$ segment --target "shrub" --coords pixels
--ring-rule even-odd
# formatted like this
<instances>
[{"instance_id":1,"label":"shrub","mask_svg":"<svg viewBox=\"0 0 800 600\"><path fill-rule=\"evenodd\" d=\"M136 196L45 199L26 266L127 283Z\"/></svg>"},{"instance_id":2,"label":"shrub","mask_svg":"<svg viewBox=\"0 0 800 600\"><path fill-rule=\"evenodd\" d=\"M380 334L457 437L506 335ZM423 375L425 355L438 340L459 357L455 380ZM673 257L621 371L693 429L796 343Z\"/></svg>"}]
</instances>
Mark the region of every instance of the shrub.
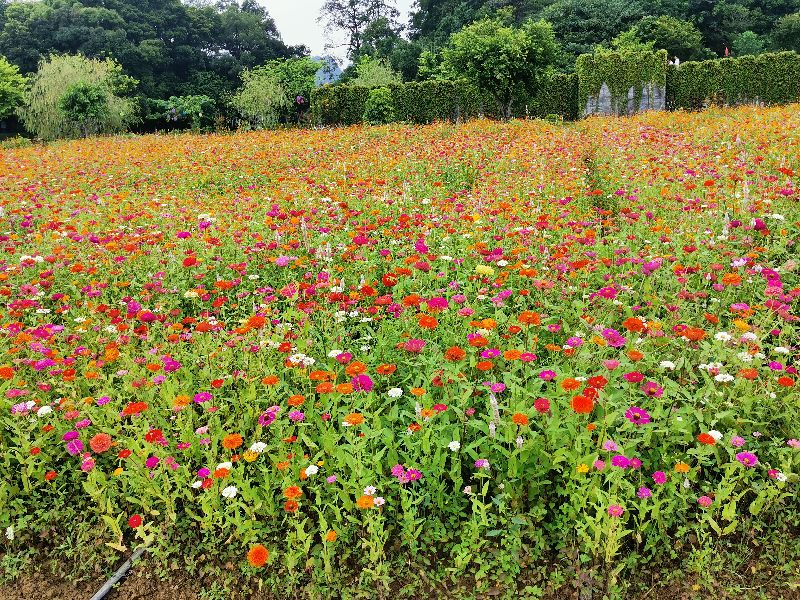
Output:
<instances>
[{"instance_id":1,"label":"shrub","mask_svg":"<svg viewBox=\"0 0 800 600\"><path fill-rule=\"evenodd\" d=\"M385 87L379 87L370 90L365 106L363 120L368 123L373 125L390 123L395 120L395 116L392 95L391 91Z\"/></svg>"},{"instance_id":2,"label":"shrub","mask_svg":"<svg viewBox=\"0 0 800 600\"><path fill-rule=\"evenodd\" d=\"M67 137L78 137L85 134L88 121L81 121L85 116L88 120L88 113L79 114L81 110L87 110L102 95L105 100L105 108L95 105L91 108L92 118L91 133L98 134L125 131L134 119L134 103L124 96L137 84L135 80L123 74L120 66L110 59L102 60L86 58L78 55L51 56L40 63L39 69L32 79L23 104L18 110L18 114L27 130L44 141ZM62 100L69 95L69 101L63 105L78 111L68 115L62 108Z\"/></svg>"},{"instance_id":3,"label":"shrub","mask_svg":"<svg viewBox=\"0 0 800 600\"><path fill-rule=\"evenodd\" d=\"M24 99L25 85L25 78L19 73L19 69L14 65L8 62L4 57L0 57L0 118L6 117L12 114L20 106Z\"/></svg>"},{"instance_id":4,"label":"shrub","mask_svg":"<svg viewBox=\"0 0 800 600\"><path fill-rule=\"evenodd\" d=\"M102 125L108 118L109 104L109 94L106 88L101 85L84 82L79 82L69 87L59 101L59 108L62 112L65 120L71 125L79 128L83 137L99 132Z\"/></svg>"},{"instance_id":5,"label":"shrub","mask_svg":"<svg viewBox=\"0 0 800 600\"><path fill-rule=\"evenodd\" d=\"M188 96L173 96L166 100L149 100L147 120L154 121L161 124L168 123L179 125L188 125L194 132L211 126L214 122L216 103L211 97L203 95L190 95Z\"/></svg>"},{"instance_id":6,"label":"shrub","mask_svg":"<svg viewBox=\"0 0 800 600\"><path fill-rule=\"evenodd\" d=\"M782 52L698 62L682 63L679 68L668 67L667 104L670 109L698 109L713 103L735 105L759 101L768 104L782 104L794 102L800 97L800 55L794 52Z\"/></svg>"}]
</instances>

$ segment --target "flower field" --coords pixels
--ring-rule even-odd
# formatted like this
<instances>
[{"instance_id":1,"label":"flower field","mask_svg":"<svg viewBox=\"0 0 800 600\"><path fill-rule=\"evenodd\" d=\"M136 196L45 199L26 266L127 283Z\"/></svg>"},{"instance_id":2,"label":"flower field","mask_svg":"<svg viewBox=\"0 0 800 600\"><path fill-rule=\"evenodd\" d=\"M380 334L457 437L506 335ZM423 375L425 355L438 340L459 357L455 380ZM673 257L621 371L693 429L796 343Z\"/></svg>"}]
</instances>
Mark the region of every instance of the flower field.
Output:
<instances>
[{"instance_id":1,"label":"flower field","mask_svg":"<svg viewBox=\"0 0 800 600\"><path fill-rule=\"evenodd\" d=\"M0 520L5 576L23 575L33 561L63 574L86 575L93 560L111 570L136 546L145 543L156 571L179 568L198 577L221 573L279 597L379 597L434 589L442 597L466 582L479 591L534 598L573 584L609 596L636 596L628 580L649 569L702 575L723 553L742 559L725 567L744 571L758 548L773 547L771 581L782 591L798 584L800 447L800 118L797 105L589 120L566 126L534 121L206 135L105 138L6 151L0 164L0 366Z\"/></svg>"}]
</instances>

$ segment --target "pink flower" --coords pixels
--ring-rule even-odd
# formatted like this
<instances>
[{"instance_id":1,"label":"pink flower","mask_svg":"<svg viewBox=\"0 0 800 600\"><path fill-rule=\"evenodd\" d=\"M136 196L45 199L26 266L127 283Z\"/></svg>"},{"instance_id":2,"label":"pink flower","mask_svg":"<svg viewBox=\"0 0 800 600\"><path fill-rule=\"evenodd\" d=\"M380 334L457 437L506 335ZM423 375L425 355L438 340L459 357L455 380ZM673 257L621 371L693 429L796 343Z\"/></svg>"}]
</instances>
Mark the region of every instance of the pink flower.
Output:
<instances>
[{"instance_id":1,"label":"pink flower","mask_svg":"<svg viewBox=\"0 0 800 600\"><path fill-rule=\"evenodd\" d=\"M607 511L609 516L616 518L621 517L624 512L624 508L617 504L613 504L608 507Z\"/></svg>"},{"instance_id":2,"label":"pink flower","mask_svg":"<svg viewBox=\"0 0 800 600\"><path fill-rule=\"evenodd\" d=\"M425 340L415 338L411 338L405 342L404 347L405 350L412 353L421 353L425 347L427 343Z\"/></svg>"},{"instance_id":3,"label":"pink flower","mask_svg":"<svg viewBox=\"0 0 800 600\"><path fill-rule=\"evenodd\" d=\"M703 508L708 507L712 504L713 500L709 497L704 495L704 496L699 497L697 501Z\"/></svg>"}]
</instances>

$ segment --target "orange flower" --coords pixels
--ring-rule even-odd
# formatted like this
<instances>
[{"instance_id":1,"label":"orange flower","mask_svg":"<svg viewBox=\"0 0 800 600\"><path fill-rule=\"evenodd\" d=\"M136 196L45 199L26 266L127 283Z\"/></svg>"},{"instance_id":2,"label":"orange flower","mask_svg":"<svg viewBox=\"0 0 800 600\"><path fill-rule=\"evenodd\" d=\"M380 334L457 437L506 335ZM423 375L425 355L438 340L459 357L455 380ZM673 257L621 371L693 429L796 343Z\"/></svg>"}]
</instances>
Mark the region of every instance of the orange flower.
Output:
<instances>
[{"instance_id":1,"label":"orange flower","mask_svg":"<svg viewBox=\"0 0 800 600\"><path fill-rule=\"evenodd\" d=\"M577 395L573 397L571 402L571 406L576 413L581 414L588 414L592 412L594 405L593 400L581 395Z\"/></svg>"},{"instance_id":2,"label":"orange flower","mask_svg":"<svg viewBox=\"0 0 800 600\"><path fill-rule=\"evenodd\" d=\"M573 378L565 378L561 383L561 388L565 391L572 391L577 389L581 386L580 382Z\"/></svg>"},{"instance_id":3,"label":"orange flower","mask_svg":"<svg viewBox=\"0 0 800 600\"><path fill-rule=\"evenodd\" d=\"M736 273L726 273L722 278L722 283L725 285L737 286L741 284L742 280L741 276Z\"/></svg>"},{"instance_id":4,"label":"orange flower","mask_svg":"<svg viewBox=\"0 0 800 600\"><path fill-rule=\"evenodd\" d=\"M337 393L344 394L349 394L353 392L353 385L350 383L341 383L336 386Z\"/></svg>"},{"instance_id":5,"label":"orange flower","mask_svg":"<svg viewBox=\"0 0 800 600\"><path fill-rule=\"evenodd\" d=\"M421 425L417 423L413 423L408 426L408 430L413 433L421 430Z\"/></svg>"},{"instance_id":6,"label":"orange flower","mask_svg":"<svg viewBox=\"0 0 800 600\"><path fill-rule=\"evenodd\" d=\"M519 315L518 320L521 323L527 325L540 325L541 321L541 317L538 313L530 311L524 311Z\"/></svg>"},{"instance_id":7,"label":"orange flower","mask_svg":"<svg viewBox=\"0 0 800 600\"><path fill-rule=\"evenodd\" d=\"M527 426L529 423L529 419L525 414L521 413L515 413L512 418L512 421L516 424L520 426Z\"/></svg>"},{"instance_id":8,"label":"orange flower","mask_svg":"<svg viewBox=\"0 0 800 600\"><path fill-rule=\"evenodd\" d=\"M410 389L410 393L416 397L420 397L426 393L424 389L422 388L420 388L414 387Z\"/></svg>"},{"instance_id":9,"label":"orange flower","mask_svg":"<svg viewBox=\"0 0 800 600\"><path fill-rule=\"evenodd\" d=\"M328 531L325 537L325 541L328 542L335 542L337 538L337 533L333 530L329 530L331 531Z\"/></svg>"},{"instance_id":10,"label":"orange flower","mask_svg":"<svg viewBox=\"0 0 800 600\"><path fill-rule=\"evenodd\" d=\"M689 465L684 462L680 461L676 463L675 467L675 471L679 473L687 473L690 469Z\"/></svg>"},{"instance_id":11,"label":"orange flower","mask_svg":"<svg viewBox=\"0 0 800 600\"><path fill-rule=\"evenodd\" d=\"M365 373L367 369L366 365L362 362L358 361L354 361L346 367L345 371L348 376L353 376Z\"/></svg>"},{"instance_id":12,"label":"orange flower","mask_svg":"<svg viewBox=\"0 0 800 600\"><path fill-rule=\"evenodd\" d=\"M173 404L177 407L183 407L187 406L190 402L190 396L183 394L176 396Z\"/></svg>"},{"instance_id":13,"label":"orange flower","mask_svg":"<svg viewBox=\"0 0 800 600\"><path fill-rule=\"evenodd\" d=\"M351 426L356 426L361 424L365 422L365 419L363 415L359 413L352 413L347 415L344 419L344 423L345 423Z\"/></svg>"},{"instance_id":14,"label":"orange flower","mask_svg":"<svg viewBox=\"0 0 800 600\"><path fill-rule=\"evenodd\" d=\"M452 362L463 360L466 356L466 352L461 348L457 346L453 346L447 350L444 354L444 358L449 361L454 361Z\"/></svg>"},{"instance_id":15,"label":"orange flower","mask_svg":"<svg viewBox=\"0 0 800 600\"><path fill-rule=\"evenodd\" d=\"M684 332L684 336L691 341L698 341L703 340L706 334L702 329L694 327L687 327Z\"/></svg>"},{"instance_id":16,"label":"orange flower","mask_svg":"<svg viewBox=\"0 0 800 600\"><path fill-rule=\"evenodd\" d=\"M503 354L504 360L511 361L519 359L522 353L518 350L514 349L509 349L511 350L506 350Z\"/></svg>"},{"instance_id":17,"label":"orange flower","mask_svg":"<svg viewBox=\"0 0 800 600\"><path fill-rule=\"evenodd\" d=\"M326 381L321 383L316 386L315 391L319 394L325 394L334 392L334 387L333 383Z\"/></svg>"},{"instance_id":18,"label":"orange flower","mask_svg":"<svg viewBox=\"0 0 800 600\"><path fill-rule=\"evenodd\" d=\"M296 512L299 508L299 504L294 500L287 500L284 505L284 508L286 512L292 513Z\"/></svg>"},{"instance_id":19,"label":"orange flower","mask_svg":"<svg viewBox=\"0 0 800 600\"><path fill-rule=\"evenodd\" d=\"M708 445L715 445L716 441L713 436L707 433L702 433L697 436L698 441L703 444Z\"/></svg>"},{"instance_id":20,"label":"orange flower","mask_svg":"<svg viewBox=\"0 0 800 600\"><path fill-rule=\"evenodd\" d=\"M256 329L260 328L264 326L266 322L266 317L258 315L254 315L249 318L247 322L247 326L251 328Z\"/></svg>"},{"instance_id":21,"label":"orange flower","mask_svg":"<svg viewBox=\"0 0 800 600\"><path fill-rule=\"evenodd\" d=\"M284 495L286 498L295 500L300 498L303 494L302 490L297 486L288 486L284 491Z\"/></svg>"},{"instance_id":22,"label":"orange flower","mask_svg":"<svg viewBox=\"0 0 800 600\"><path fill-rule=\"evenodd\" d=\"M758 376L758 371L753 368L744 368L737 373L743 378L749 380L755 380Z\"/></svg>"},{"instance_id":23,"label":"orange flower","mask_svg":"<svg viewBox=\"0 0 800 600\"><path fill-rule=\"evenodd\" d=\"M229 449L233 449L237 448L243 444L243 437L239 434L227 434L223 439L222 444L224 448Z\"/></svg>"},{"instance_id":24,"label":"orange flower","mask_svg":"<svg viewBox=\"0 0 800 600\"><path fill-rule=\"evenodd\" d=\"M468 342L470 346L478 348L486 346L488 344L488 340L481 336L475 336L470 338Z\"/></svg>"},{"instance_id":25,"label":"orange flower","mask_svg":"<svg viewBox=\"0 0 800 600\"><path fill-rule=\"evenodd\" d=\"M265 377L262 380L262 384L265 385L269 386L277 384L279 382L279 378L274 375L270 375Z\"/></svg>"},{"instance_id":26,"label":"orange flower","mask_svg":"<svg viewBox=\"0 0 800 600\"><path fill-rule=\"evenodd\" d=\"M99 433L90 439L89 445L92 450L97 453L102 453L106 451L111 447L112 443L112 439L110 435L106 433Z\"/></svg>"},{"instance_id":27,"label":"orange flower","mask_svg":"<svg viewBox=\"0 0 800 600\"><path fill-rule=\"evenodd\" d=\"M392 364L383 364L377 367L376 372L381 375L390 375L396 371L397 367Z\"/></svg>"},{"instance_id":28,"label":"orange flower","mask_svg":"<svg viewBox=\"0 0 800 600\"><path fill-rule=\"evenodd\" d=\"M363 510L369 509L374 507L374 501L372 496L362 495L357 500L357 507Z\"/></svg>"},{"instance_id":29,"label":"orange flower","mask_svg":"<svg viewBox=\"0 0 800 600\"><path fill-rule=\"evenodd\" d=\"M632 349L627 352L628 357L633 361L635 362L640 360L644 358L644 354L642 352L635 349Z\"/></svg>"},{"instance_id":30,"label":"orange flower","mask_svg":"<svg viewBox=\"0 0 800 600\"><path fill-rule=\"evenodd\" d=\"M428 329L435 329L438 325L438 320L434 317L427 315L421 315L418 320L418 323L421 328Z\"/></svg>"},{"instance_id":31,"label":"orange flower","mask_svg":"<svg viewBox=\"0 0 800 600\"><path fill-rule=\"evenodd\" d=\"M476 368L480 371L486 371L491 370L494 366L492 362L487 360L488 361L481 361L476 364Z\"/></svg>"},{"instance_id":32,"label":"orange flower","mask_svg":"<svg viewBox=\"0 0 800 600\"><path fill-rule=\"evenodd\" d=\"M297 406L301 406L305 401L304 396L298 394L292 396L287 400L287 404L294 407Z\"/></svg>"},{"instance_id":33,"label":"orange flower","mask_svg":"<svg viewBox=\"0 0 800 600\"><path fill-rule=\"evenodd\" d=\"M640 319L633 317L629 317L622 324L624 328L632 332L642 333L645 329L645 325Z\"/></svg>"},{"instance_id":34,"label":"orange flower","mask_svg":"<svg viewBox=\"0 0 800 600\"><path fill-rule=\"evenodd\" d=\"M783 376L779 378L778 377L777 384L783 387L793 387L795 383L795 382L792 378L785 376Z\"/></svg>"},{"instance_id":35,"label":"orange flower","mask_svg":"<svg viewBox=\"0 0 800 600\"><path fill-rule=\"evenodd\" d=\"M250 565L257 568L263 567L266 563L269 557L269 550L261 544L255 544L249 551L247 555L247 560Z\"/></svg>"}]
</instances>

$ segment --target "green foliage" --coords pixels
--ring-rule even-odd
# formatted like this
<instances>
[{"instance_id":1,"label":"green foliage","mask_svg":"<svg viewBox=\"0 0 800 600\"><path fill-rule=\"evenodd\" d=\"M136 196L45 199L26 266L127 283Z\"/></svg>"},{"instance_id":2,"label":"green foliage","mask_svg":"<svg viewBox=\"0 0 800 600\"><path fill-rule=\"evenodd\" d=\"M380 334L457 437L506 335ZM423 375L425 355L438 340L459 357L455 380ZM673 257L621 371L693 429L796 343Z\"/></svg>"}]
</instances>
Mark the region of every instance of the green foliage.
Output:
<instances>
[{"instance_id":1,"label":"green foliage","mask_svg":"<svg viewBox=\"0 0 800 600\"><path fill-rule=\"evenodd\" d=\"M22 102L24 98L25 86L25 78L19 72L19 68L8 62L5 58L0 56L0 118L3 118L13 113Z\"/></svg>"},{"instance_id":2,"label":"green foliage","mask_svg":"<svg viewBox=\"0 0 800 600\"><path fill-rule=\"evenodd\" d=\"M800 52L800 11L783 17L777 22L772 34L772 43L776 50L787 50Z\"/></svg>"},{"instance_id":3,"label":"green foliage","mask_svg":"<svg viewBox=\"0 0 800 600\"><path fill-rule=\"evenodd\" d=\"M315 85L315 79L320 63L309 58L276 60L251 70L244 71L241 76L243 84L233 98L231 104L239 113L244 121L254 128L265 127L274 125L281 121L298 120L307 109L311 93Z\"/></svg>"},{"instance_id":4,"label":"green foliage","mask_svg":"<svg viewBox=\"0 0 800 600\"><path fill-rule=\"evenodd\" d=\"M765 43L762 37L752 31L744 31L736 36L733 40L732 45L733 54L737 57L748 55L758 55L764 53L765 49Z\"/></svg>"},{"instance_id":5,"label":"green foliage","mask_svg":"<svg viewBox=\"0 0 800 600\"><path fill-rule=\"evenodd\" d=\"M707 61L682 63L679 68L670 67L668 71L667 88L667 106L672 109L698 109L711 104L734 105L758 101L767 104L782 104L796 102L800 96L800 54L793 52L782 52Z\"/></svg>"},{"instance_id":6,"label":"green foliage","mask_svg":"<svg viewBox=\"0 0 800 600\"><path fill-rule=\"evenodd\" d=\"M520 88L530 93L534 91L539 79L553 63L556 53L556 42L551 25L543 21L526 23L520 29L507 26L499 19L485 19L469 26L451 36L450 43L443 53L445 67L457 77L469 80L480 90L493 96L499 105L502 115L506 118L511 117L511 105L514 95Z\"/></svg>"},{"instance_id":7,"label":"green foliage","mask_svg":"<svg viewBox=\"0 0 800 600\"><path fill-rule=\"evenodd\" d=\"M356 77L349 82L350 84L371 87L385 86L395 83L399 83L401 80L399 75L393 71L391 67L385 60L377 59L364 55L359 60L356 67Z\"/></svg>"},{"instance_id":8,"label":"green foliage","mask_svg":"<svg viewBox=\"0 0 800 600\"><path fill-rule=\"evenodd\" d=\"M678 57L681 61L698 60L704 59L708 55L708 51L704 48L702 34L693 23L669 16L664 15L658 17L648 16L642 19L632 30L638 39L646 43L651 43L654 49L663 49L667 51L669 57Z\"/></svg>"},{"instance_id":9,"label":"green foliage","mask_svg":"<svg viewBox=\"0 0 800 600\"><path fill-rule=\"evenodd\" d=\"M96 83L90 83L82 81L69 86L59 101L58 107L61 111L67 123L80 129L83 137L87 137L100 131L103 123L107 121L109 109L109 91L103 86Z\"/></svg>"},{"instance_id":10,"label":"green foliage","mask_svg":"<svg viewBox=\"0 0 800 600\"><path fill-rule=\"evenodd\" d=\"M395 120L393 101L391 91L385 87L377 87L370 90L365 106L363 118L364 122L374 125L390 123Z\"/></svg>"},{"instance_id":11,"label":"green foliage","mask_svg":"<svg viewBox=\"0 0 800 600\"><path fill-rule=\"evenodd\" d=\"M501 117L500 113L492 111L496 106L492 96L479 90L473 83L463 80L429 80L418 82L411 82L386 86L391 98L393 116L397 121L422 124L446 120L455 121L473 118L483 115ZM577 118L577 76L573 74L551 73L543 76L535 94L531 95L521 92L512 99L511 116L544 118L551 113L571 120ZM326 125L347 125L362 122L370 92L368 87L348 85L321 86L312 94L313 117L316 122Z\"/></svg>"},{"instance_id":12,"label":"green foliage","mask_svg":"<svg viewBox=\"0 0 800 600\"><path fill-rule=\"evenodd\" d=\"M625 114L628 101L629 89L634 88L634 104L638 107L640 103L644 85L651 84L663 87L666 83L667 52L663 50L652 52L633 52L604 50L598 48L595 53L582 55L577 59L576 68L579 84L578 105L582 113L585 109L588 99L597 95L603 84L607 85L611 95L612 110L617 114Z\"/></svg>"},{"instance_id":13,"label":"green foliage","mask_svg":"<svg viewBox=\"0 0 800 600\"><path fill-rule=\"evenodd\" d=\"M213 98L205 95L190 95L186 96L173 96L166 100L149 100L149 113L146 118L157 123L188 124L193 131L198 131L210 126L213 122L216 106Z\"/></svg>"},{"instance_id":14,"label":"green foliage","mask_svg":"<svg viewBox=\"0 0 800 600\"><path fill-rule=\"evenodd\" d=\"M27 130L43 140L51 140L64 137L77 137L88 134L85 126L90 122L81 120L80 114L88 115L87 111L92 113L90 134L123 132L134 119L133 101L121 96L129 93L137 82L124 75L119 64L109 59L101 60L66 55L51 57L41 63L39 69L32 79L23 104L18 110L18 114ZM106 102L104 110L97 107L101 88ZM69 116L61 107L66 106L76 111ZM62 104L66 94L68 98L67 104Z\"/></svg>"}]
</instances>

